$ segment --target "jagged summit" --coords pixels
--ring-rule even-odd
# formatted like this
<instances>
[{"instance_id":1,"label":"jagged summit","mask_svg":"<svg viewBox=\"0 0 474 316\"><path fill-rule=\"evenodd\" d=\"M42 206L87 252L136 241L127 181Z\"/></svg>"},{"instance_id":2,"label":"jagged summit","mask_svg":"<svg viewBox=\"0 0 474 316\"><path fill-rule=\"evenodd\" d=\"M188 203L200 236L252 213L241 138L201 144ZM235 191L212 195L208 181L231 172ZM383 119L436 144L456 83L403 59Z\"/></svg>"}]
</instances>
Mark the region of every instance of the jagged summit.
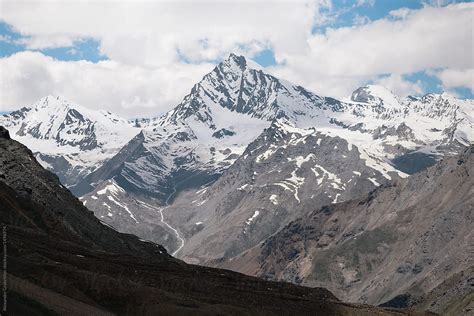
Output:
<instances>
[{"instance_id":1,"label":"jagged summit","mask_svg":"<svg viewBox=\"0 0 474 316\"><path fill-rule=\"evenodd\" d=\"M131 131L128 141L139 132L139 128L143 129L143 146L139 146L142 157L130 156L120 172L126 181L143 190L168 192L168 178L181 169L205 171L212 175L219 174L236 160L257 136L275 120L297 128L315 128L340 135L356 146L365 147L376 156L385 157L387 153L390 159L411 150L418 150L424 145L433 148L456 141L466 144L472 140L469 130L472 126L472 101L463 101L443 95L427 95L421 98L400 98L384 87L371 85L358 88L348 100L339 100L320 96L302 87L267 73L251 60L236 54L231 54L194 85L189 94L184 97L181 103L160 118L132 122L114 123L109 129L115 132L115 126L120 126L121 131ZM101 122L122 122L119 118L111 119L112 114L100 112ZM29 122L26 112L17 117L17 121ZM86 111L75 108L86 119L97 115L84 115ZM77 121L77 114L72 110L70 122ZM51 103L60 102L50 95L46 100ZM96 134L99 125L106 125L97 123L92 125ZM401 141L406 141L402 149L396 149ZM148 181L149 174L154 174L155 181ZM131 141L130 146L135 148L137 142ZM451 110L446 110L448 102ZM372 142L377 139L377 146ZM110 166L114 171L117 166Z\"/></svg>"},{"instance_id":2,"label":"jagged summit","mask_svg":"<svg viewBox=\"0 0 474 316\"><path fill-rule=\"evenodd\" d=\"M325 99L303 88L264 72L260 66L242 56L231 54L228 58L220 63L198 83L193 87L190 94L186 96L178 106L166 114L162 120L161 125L172 123L185 120L192 116L205 123L210 127L214 129L216 114L224 109L247 115L251 117L268 121L280 118L285 118L291 121L296 121L298 116L304 113L311 115L315 108L323 106Z\"/></svg>"},{"instance_id":3,"label":"jagged summit","mask_svg":"<svg viewBox=\"0 0 474 316\"><path fill-rule=\"evenodd\" d=\"M105 149L117 147L124 145L124 138L128 140L138 132L127 120L109 112L92 110L69 101L65 97L49 95L39 100L30 107L25 107L19 110L3 116L0 121L11 130L13 135L19 138L34 150L43 151L47 148L61 146L59 147L68 148L70 153L76 148L82 151L88 151L96 149Z\"/></svg>"},{"instance_id":4,"label":"jagged summit","mask_svg":"<svg viewBox=\"0 0 474 316\"><path fill-rule=\"evenodd\" d=\"M247 67L247 61L245 57L241 55L240 56L233 53L231 53L228 57L227 59L226 59L218 65L218 67L222 68L235 69L237 66L240 70L244 71Z\"/></svg>"},{"instance_id":5,"label":"jagged summit","mask_svg":"<svg viewBox=\"0 0 474 316\"><path fill-rule=\"evenodd\" d=\"M160 118L128 121L105 111L96 111L81 107L57 96L49 96L42 99L33 106L0 117L0 123L9 128L12 136L43 155L56 156L59 160L52 161L49 157L39 157L50 170L74 170L75 178L86 165L88 170L99 168L100 163L118 153L125 144L141 152L124 159L127 163L118 170L116 165L108 166L140 190L146 187L151 192L169 190L167 179L180 170L206 172L213 176L232 165L250 143L274 121L284 122L284 126L303 129L315 128L321 131L336 134L384 161L413 150L420 150L425 146L430 153L440 146L448 146L455 141L465 145L472 142L473 100L462 101L446 94L401 99L385 88L372 84L357 89L348 100L340 100L320 96L302 87L267 73L251 60L236 54L231 54L198 82L177 106ZM144 144L137 147L137 142L131 139L144 129L140 142ZM153 174L153 181L149 181L149 174ZM388 170L393 167L384 166Z\"/></svg>"},{"instance_id":6,"label":"jagged summit","mask_svg":"<svg viewBox=\"0 0 474 316\"><path fill-rule=\"evenodd\" d=\"M0 117L0 124L9 129L12 137L31 148L40 162L46 168L54 171L65 185L72 185L81 174L91 172L98 165L118 152L123 145L139 132L138 128L133 127L127 120L109 112L92 110L69 101L65 97L49 95L39 100L30 107L23 108Z\"/></svg>"}]
</instances>

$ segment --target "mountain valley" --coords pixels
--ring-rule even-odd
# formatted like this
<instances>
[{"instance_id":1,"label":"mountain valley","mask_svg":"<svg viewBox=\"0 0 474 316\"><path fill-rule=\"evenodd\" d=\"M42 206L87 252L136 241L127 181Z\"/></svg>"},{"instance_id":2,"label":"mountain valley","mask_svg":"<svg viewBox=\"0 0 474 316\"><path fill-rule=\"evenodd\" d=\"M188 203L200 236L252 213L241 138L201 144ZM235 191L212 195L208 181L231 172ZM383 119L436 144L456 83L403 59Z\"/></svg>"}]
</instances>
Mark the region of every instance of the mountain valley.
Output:
<instances>
[{"instance_id":1,"label":"mountain valley","mask_svg":"<svg viewBox=\"0 0 474 316\"><path fill-rule=\"evenodd\" d=\"M9 314L18 315L76 315L153 314L159 313L205 315L214 314L247 315L262 315L298 313L308 315L432 315L425 312L379 308L366 305L343 303L325 289L304 287L282 282L271 282L230 271L191 265L170 256L163 247L151 242L140 241L136 236L119 233L97 218L59 182L57 177L42 167L26 147L9 138L8 131L0 127L0 210L3 233L8 235L8 271L2 276L8 287L7 301Z\"/></svg>"},{"instance_id":2,"label":"mountain valley","mask_svg":"<svg viewBox=\"0 0 474 316\"><path fill-rule=\"evenodd\" d=\"M273 280L283 280L309 286L322 286L331 290L339 297L375 305L390 301L382 306L414 306L445 314L462 314L472 309L473 277L472 243L474 239L472 231L473 217L474 185L471 174L474 169L474 147L472 146L458 156L444 159L435 165L410 177L387 183L358 199L315 208L308 215L298 218L259 245L236 257L221 261L216 265ZM452 284L449 289L443 288L446 279ZM397 299L405 298L405 303L396 303Z\"/></svg>"},{"instance_id":3,"label":"mountain valley","mask_svg":"<svg viewBox=\"0 0 474 316\"><path fill-rule=\"evenodd\" d=\"M264 68L242 56L232 54L198 82L176 107L159 117L129 120L104 111L94 111L57 97L48 96L33 105L0 117L0 124L8 128L13 139L29 147L39 164L59 176L61 192L68 189L82 201L81 210L90 209L101 224L111 227L110 231L136 235L132 245L160 244L162 251L188 263L228 269L270 280L327 288L345 302L416 308L439 312L464 312L474 307L466 303L473 293L472 231L473 197L471 174L474 136L474 101L458 99L447 93L399 97L384 87L369 85L358 88L349 97L339 100L318 95L302 87L266 73ZM137 262L149 255L133 249ZM15 190L27 190L21 186L6 183Z\"/></svg>"}]
</instances>

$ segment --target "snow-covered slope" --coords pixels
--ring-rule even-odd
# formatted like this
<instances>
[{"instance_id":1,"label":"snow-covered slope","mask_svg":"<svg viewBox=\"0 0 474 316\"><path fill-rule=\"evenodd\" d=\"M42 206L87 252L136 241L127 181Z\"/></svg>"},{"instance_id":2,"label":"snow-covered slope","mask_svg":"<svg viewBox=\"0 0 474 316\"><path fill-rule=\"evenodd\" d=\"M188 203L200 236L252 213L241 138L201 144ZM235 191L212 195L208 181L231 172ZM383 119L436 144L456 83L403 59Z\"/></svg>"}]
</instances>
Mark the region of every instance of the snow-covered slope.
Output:
<instances>
[{"instance_id":1,"label":"snow-covered slope","mask_svg":"<svg viewBox=\"0 0 474 316\"><path fill-rule=\"evenodd\" d=\"M367 166L359 150L340 137L319 132L315 129L299 129L275 121L270 127L248 146L243 155L212 185L183 193L166 212L167 219L173 227L178 227L186 239L185 247L177 254L189 262L207 263L216 259L232 257L264 240L294 218L306 214L316 207L347 200L368 192L386 181L385 176L396 176L396 173L384 173Z\"/></svg>"},{"instance_id":2,"label":"snow-covered slope","mask_svg":"<svg viewBox=\"0 0 474 316\"><path fill-rule=\"evenodd\" d=\"M435 163L437 158L450 153L473 141L472 100L462 101L446 94L399 98L385 88L371 85L359 88L350 97L342 101L317 95L303 88L265 73L243 57L231 54L228 59L218 65L197 84L178 106L160 118L143 120L142 132L121 149L119 153L88 177L77 188L78 195L91 192L84 197L84 202L99 215L104 213L100 210L102 196L97 192L102 190L101 181L113 181L136 199L153 198L159 203L177 201L162 213L166 221L188 240L180 254L200 261L217 257L229 251L239 251L262 240L291 219L308 211L314 204L311 197L319 203L331 203L351 199L369 191L386 181L413 173ZM228 247L202 247L200 254L192 247L221 234L224 228L227 232ZM114 215L109 222L117 226L135 225L132 232L140 231L139 225L126 218L122 225L120 215ZM141 228L149 231L152 226ZM272 213L278 209L279 216Z\"/></svg>"},{"instance_id":3,"label":"snow-covered slope","mask_svg":"<svg viewBox=\"0 0 474 316\"><path fill-rule=\"evenodd\" d=\"M83 177L94 170L107 160L116 154L139 130L126 120L106 111L94 111L70 102L60 97L46 96L30 107L25 107L19 110L0 117L0 123L9 129L13 138L24 144L32 150L40 163L46 168L54 172L59 176L62 183L68 186L75 184L79 178Z\"/></svg>"},{"instance_id":4,"label":"snow-covered slope","mask_svg":"<svg viewBox=\"0 0 474 316\"><path fill-rule=\"evenodd\" d=\"M129 155L122 155L122 163L111 162L96 172L102 176L92 175L78 186L77 194L85 193L92 183L114 177L121 186L130 190L147 194L163 199L175 189L200 185L214 180L242 154L249 143L255 139L275 119L297 120L299 115L316 113L316 108L322 104L323 99L301 88L282 81L257 69L250 68L244 57L232 54L199 82L178 106L159 119L152 120L143 130L143 141L139 149L125 150Z\"/></svg>"},{"instance_id":5,"label":"snow-covered slope","mask_svg":"<svg viewBox=\"0 0 474 316\"><path fill-rule=\"evenodd\" d=\"M267 74L258 68L254 68L253 63L249 63L244 57L231 54L228 59L217 65L213 71L205 76L199 83L194 86L190 94L184 98L183 102L174 109L165 115L161 124L164 125L194 116L212 128L216 115L216 111L223 113L232 119L237 112L252 117L268 121L281 118L297 121L300 115L314 117L316 109L326 106L325 99L314 94L301 87Z\"/></svg>"},{"instance_id":6,"label":"snow-covered slope","mask_svg":"<svg viewBox=\"0 0 474 316\"><path fill-rule=\"evenodd\" d=\"M473 100L457 100L446 93L404 98L398 97L383 87L371 85L359 88L349 98L342 100L319 96L303 88L268 74L243 57L232 54L196 84L179 105L161 117L128 121L106 112L91 111L58 98L47 97L31 108L25 108L3 117L0 123L12 130L12 136L32 147L40 161L54 171L78 195L84 195L83 202L107 222L123 230L148 238L158 222L164 220L190 241L182 248L181 255L198 260L205 260L240 251L259 242L293 218L309 211L314 204L338 202L356 197L393 178L403 177L434 164L438 157L456 152L460 148L473 142ZM202 247L199 253L192 247L221 234L223 228L228 232L225 247ZM113 196L118 211L104 213L105 204L110 205L112 195L100 194L111 183L123 190ZM177 205L140 214L136 201L145 201L154 207L172 203L176 199ZM177 233L166 225L160 225L170 234L161 234L164 238ZM169 241L160 241L172 247L177 243ZM137 220L130 218L127 209L132 212ZM153 224L153 213L158 217Z\"/></svg>"},{"instance_id":7,"label":"snow-covered slope","mask_svg":"<svg viewBox=\"0 0 474 316\"><path fill-rule=\"evenodd\" d=\"M408 148L415 148L429 144L433 147L444 145L454 142L467 146L474 138L472 134L474 111L474 100L460 100L446 93L438 94L428 94L422 97L409 96L403 99L396 96L384 87L369 85L356 89L350 98L344 100L342 113L335 117L341 124L363 132L373 134L375 138L384 138L390 144L402 139L412 141L412 145L405 142L404 146ZM390 131L388 130L402 126L403 131ZM397 140L386 138L389 136L398 136Z\"/></svg>"}]
</instances>

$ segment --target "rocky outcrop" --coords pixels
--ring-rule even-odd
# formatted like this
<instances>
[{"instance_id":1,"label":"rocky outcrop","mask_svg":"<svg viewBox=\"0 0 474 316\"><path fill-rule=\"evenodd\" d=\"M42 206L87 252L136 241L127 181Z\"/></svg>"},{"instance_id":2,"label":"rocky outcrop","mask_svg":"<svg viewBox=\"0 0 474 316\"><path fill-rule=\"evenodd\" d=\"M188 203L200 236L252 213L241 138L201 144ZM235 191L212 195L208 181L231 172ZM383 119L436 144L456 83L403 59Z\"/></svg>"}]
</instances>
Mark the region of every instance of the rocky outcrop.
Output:
<instances>
[{"instance_id":1,"label":"rocky outcrop","mask_svg":"<svg viewBox=\"0 0 474 316\"><path fill-rule=\"evenodd\" d=\"M8 139L6 140L10 139L10 135L8 130L5 127L1 126L0 126L0 138L3 139Z\"/></svg>"},{"instance_id":2,"label":"rocky outcrop","mask_svg":"<svg viewBox=\"0 0 474 316\"><path fill-rule=\"evenodd\" d=\"M189 314L198 315L221 314L267 314L382 315L399 315L399 312L373 307L342 303L326 289L310 288L283 283L270 282L229 271L189 265L170 257L161 246L148 242L143 242L134 236L121 234L101 223L66 189L60 184L57 177L45 170L38 164L30 151L16 141L0 138L0 210L3 233L7 237L8 253L8 270L6 274L8 287L8 312L12 314L56 314L81 315L85 313L97 315L126 314Z\"/></svg>"},{"instance_id":3,"label":"rocky outcrop","mask_svg":"<svg viewBox=\"0 0 474 316\"><path fill-rule=\"evenodd\" d=\"M298 129L282 124L274 123L248 147L240 158L213 184L207 187L178 196L173 205L165 211L166 218L184 234L186 241L185 246L177 255L187 261L199 263L205 263L213 260L233 257L256 245L275 233L291 221L310 212L314 207L349 200L375 189L378 185L387 181L384 174L367 166L358 147L349 145L344 139L311 130Z\"/></svg>"}]
</instances>

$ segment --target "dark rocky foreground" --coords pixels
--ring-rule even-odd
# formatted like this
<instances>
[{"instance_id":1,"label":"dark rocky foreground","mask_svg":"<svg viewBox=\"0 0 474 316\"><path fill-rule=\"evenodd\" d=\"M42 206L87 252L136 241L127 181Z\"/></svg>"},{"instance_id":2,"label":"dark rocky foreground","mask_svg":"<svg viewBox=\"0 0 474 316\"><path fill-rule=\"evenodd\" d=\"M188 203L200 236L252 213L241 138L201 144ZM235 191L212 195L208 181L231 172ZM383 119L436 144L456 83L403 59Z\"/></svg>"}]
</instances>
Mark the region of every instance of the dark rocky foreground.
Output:
<instances>
[{"instance_id":1,"label":"dark rocky foreground","mask_svg":"<svg viewBox=\"0 0 474 316\"><path fill-rule=\"evenodd\" d=\"M363 305L345 304L325 289L303 287L285 283L266 281L229 271L190 265L169 256L164 248L155 244L140 241L137 237L119 233L103 224L66 189L59 182L56 176L41 167L28 149L19 143L9 139L4 131L0 130L0 202L1 220L7 243L7 306L8 314L25 315L178 314L259 314L366 315L422 315L426 313L384 309ZM6 254L2 248L2 258Z\"/></svg>"}]
</instances>

